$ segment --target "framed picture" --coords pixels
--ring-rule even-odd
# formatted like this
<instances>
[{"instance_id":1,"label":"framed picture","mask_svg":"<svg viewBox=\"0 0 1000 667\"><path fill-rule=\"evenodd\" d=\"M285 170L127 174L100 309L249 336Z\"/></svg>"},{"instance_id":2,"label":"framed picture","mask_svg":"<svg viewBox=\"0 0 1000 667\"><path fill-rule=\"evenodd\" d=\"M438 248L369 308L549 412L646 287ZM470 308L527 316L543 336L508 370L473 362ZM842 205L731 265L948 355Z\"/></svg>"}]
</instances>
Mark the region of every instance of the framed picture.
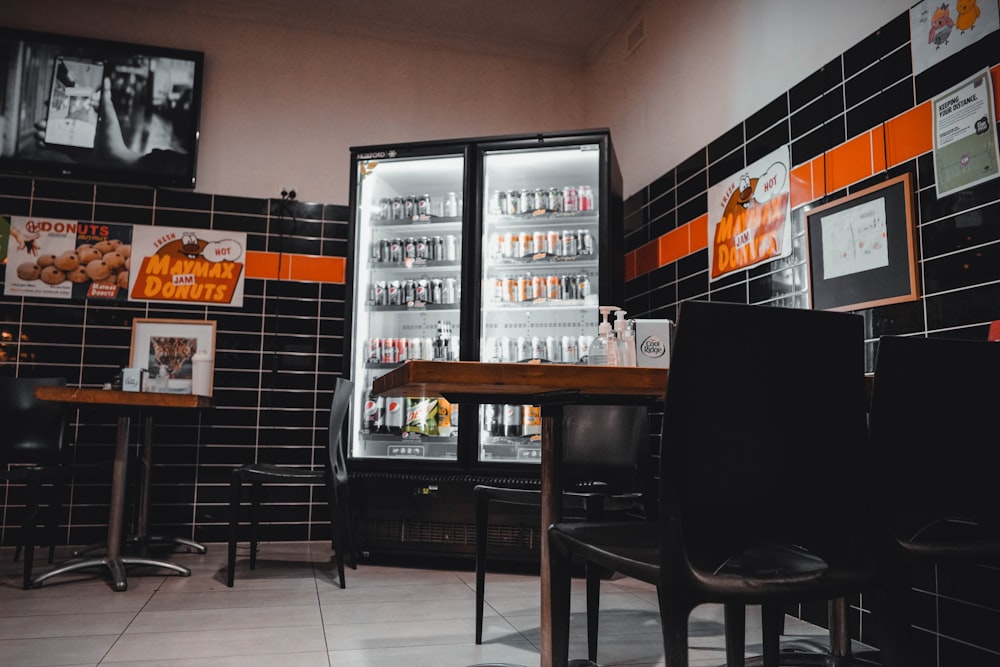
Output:
<instances>
[{"instance_id":1,"label":"framed picture","mask_svg":"<svg viewBox=\"0 0 1000 667\"><path fill-rule=\"evenodd\" d=\"M808 250L809 284L812 308L822 310L855 310L919 299L913 220L913 196L912 175L908 173L808 211L805 215Z\"/></svg>"},{"instance_id":2,"label":"framed picture","mask_svg":"<svg viewBox=\"0 0 1000 667\"><path fill-rule=\"evenodd\" d=\"M207 351L213 361L210 368L214 371L216 322L212 320L203 321L174 319L134 318L133 323L129 367L148 370L149 376L158 378L162 391L170 393L192 393L192 377L193 357L196 352ZM214 372L209 372L209 395L211 395L211 378Z\"/></svg>"}]
</instances>

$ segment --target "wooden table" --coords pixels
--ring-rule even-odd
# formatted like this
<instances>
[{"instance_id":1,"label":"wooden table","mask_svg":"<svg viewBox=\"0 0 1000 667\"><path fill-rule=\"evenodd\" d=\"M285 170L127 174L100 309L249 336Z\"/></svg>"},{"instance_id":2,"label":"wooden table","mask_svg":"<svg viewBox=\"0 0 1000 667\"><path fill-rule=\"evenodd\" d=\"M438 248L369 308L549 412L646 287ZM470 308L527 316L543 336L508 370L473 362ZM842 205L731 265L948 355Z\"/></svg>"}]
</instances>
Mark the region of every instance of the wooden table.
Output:
<instances>
[{"instance_id":1,"label":"wooden table","mask_svg":"<svg viewBox=\"0 0 1000 667\"><path fill-rule=\"evenodd\" d=\"M585 366L558 364L529 364L465 362L408 361L373 381L372 390L375 395L411 396L442 395L457 403L520 403L540 405L542 416L541 469L541 569L541 667L552 667L549 581L550 576L547 527L560 518L562 497L557 461L561 460L561 433L563 405L570 403L615 404L645 403L664 397L668 373L666 369Z\"/></svg>"},{"instance_id":2,"label":"wooden table","mask_svg":"<svg viewBox=\"0 0 1000 667\"><path fill-rule=\"evenodd\" d=\"M72 561L51 571L33 578L32 584L37 587L49 578L74 571L101 566L109 568L113 590L127 591L126 564L142 565L166 568L185 576L190 576L190 569L171 562L149 558L144 555L122 555L125 497L127 478L127 455L131 417L135 413L144 419L143 456L143 469L141 479L138 530L137 540L143 541L148 537L146 533L149 499L149 480L151 464L152 413L161 409L197 409L211 407L213 403L210 397L196 395L140 392L52 386L40 386L35 388L35 397L41 400L55 401L77 406L113 408L118 415L106 551L103 556ZM204 546L189 540L174 540L187 544L204 553Z\"/></svg>"}]
</instances>

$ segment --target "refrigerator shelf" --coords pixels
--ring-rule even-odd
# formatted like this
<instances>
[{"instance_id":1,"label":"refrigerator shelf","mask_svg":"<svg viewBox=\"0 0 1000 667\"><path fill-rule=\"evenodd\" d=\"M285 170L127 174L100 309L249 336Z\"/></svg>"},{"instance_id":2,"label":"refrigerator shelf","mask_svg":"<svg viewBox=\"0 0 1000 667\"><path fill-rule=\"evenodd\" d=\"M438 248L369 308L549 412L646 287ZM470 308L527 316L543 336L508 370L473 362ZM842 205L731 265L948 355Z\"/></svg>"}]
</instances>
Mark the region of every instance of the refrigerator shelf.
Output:
<instances>
[{"instance_id":1,"label":"refrigerator shelf","mask_svg":"<svg viewBox=\"0 0 1000 667\"><path fill-rule=\"evenodd\" d=\"M577 224L590 223L596 225L599 220L598 214L595 210L585 212L556 212L534 213L519 215L504 215L490 214L484 217L484 221L489 224L502 225L505 229L513 226L526 224L531 225L541 221L557 223L570 223Z\"/></svg>"},{"instance_id":2,"label":"refrigerator shelf","mask_svg":"<svg viewBox=\"0 0 1000 667\"><path fill-rule=\"evenodd\" d=\"M370 223L373 228L384 229L388 228L411 229L421 230L424 229L445 229L450 227L457 230L461 228L462 218L459 216L435 216L422 216L418 218L408 219L378 220L374 220Z\"/></svg>"},{"instance_id":3,"label":"refrigerator shelf","mask_svg":"<svg viewBox=\"0 0 1000 667\"><path fill-rule=\"evenodd\" d=\"M484 310L527 311L535 309L558 310L591 309L598 305L598 298L595 294L582 299L574 299L556 300L540 299L532 301L514 302L505 302L489 301L484 303Z\"/></svg>"},{"instance_id":4,"label":"refrigerator shelf","mask_svg":"<svg viewBox=\"0 0 1000 667\"><path fill-rule=\"evenodd\" d=\"M436 312L442 312L457 311L461 308L459 303L449 304L430 304L422 302L413 302L412 304L394 305L385 306L381 305L366 304L366 308L367 312L394 312L399 313Z\"/></svg>"},{"instance_id":5,"label":"refrigerator shelf","mask_svg":"<svg viewBox=\"0 0 1000 667\"><path fill-rule=\"evenodd\" d=\"M398 273L405 274L417 270L428 268L436 268L450 269L456 271L460 270L461 266L461 262L454 260L430 260L416 259L395 263L369 262L367 269L381 273Z\"/></svg>"},{"instance_id":6,"label":"refrigerator shelf","mask_svg":"<svg viewBox=\"0 0 1000 667\"><path fill-rule=\"evenodd\" d=\"M510 268L517 269L532 266L572 265L574 267L598 268L599 263L597 257L593 255L581 255L573 256L557 255L546 253L537 253L529 256L496 258L491 259L490 268Z\"/></svg>"}]
</instances>

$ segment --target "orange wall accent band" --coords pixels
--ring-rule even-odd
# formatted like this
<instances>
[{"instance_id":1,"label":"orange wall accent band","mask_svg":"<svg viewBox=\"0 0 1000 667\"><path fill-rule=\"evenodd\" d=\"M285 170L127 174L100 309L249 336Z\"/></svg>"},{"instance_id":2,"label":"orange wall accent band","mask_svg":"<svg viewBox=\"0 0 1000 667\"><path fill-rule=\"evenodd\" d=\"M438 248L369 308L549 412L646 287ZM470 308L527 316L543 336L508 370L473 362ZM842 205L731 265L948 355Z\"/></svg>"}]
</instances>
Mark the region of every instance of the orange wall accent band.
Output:
<instances>
[{"instance_id":1,"label":"orange wall accent band","mask_svg":"<svg viewBox=\"0 0 1000 667\"><path fill-rule=\"evenodd\" d=\"M346 283L346 259L342 257L334 257L254 251L248 251L246 255L245 274L247 278L293 280L307 282L336 283Z\"/></svg>"}]
</instances>

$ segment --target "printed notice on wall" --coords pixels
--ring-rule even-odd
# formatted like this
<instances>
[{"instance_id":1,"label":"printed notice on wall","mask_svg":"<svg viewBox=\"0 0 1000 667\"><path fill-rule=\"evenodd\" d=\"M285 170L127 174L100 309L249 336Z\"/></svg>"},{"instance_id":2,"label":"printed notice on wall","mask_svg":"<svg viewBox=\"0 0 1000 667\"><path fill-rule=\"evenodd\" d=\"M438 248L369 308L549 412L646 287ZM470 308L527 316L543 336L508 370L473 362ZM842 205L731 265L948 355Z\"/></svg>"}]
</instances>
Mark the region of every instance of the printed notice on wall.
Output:
<instances>
[{"instance_id":1,"label":"printed notice on wall","mask_svg":"<svg viewBox=\"0 0 1000 667\"><path fill-rule=\"evenodd\" d=\"M4 291L5 295L28 296L62 299L80 299L126 301L131 251L131 226L127 225L20 216L5 217L9 227L8 247Z\"/></svg>"},{"instance_id":2,"label":"printed notice on wall","mask_svg":"<svg viewBox=\"0 0 1000 667\"><path fill-rule=\"evenodd\" d=\"M790 255L791 250L790 199L789 168L790 159L789 148L785 146L752 164L740 172L710 188L708 195L709 204L708 221L708 246L710 250L710 280L715 280L729 273Z\"/></svg>"},{"instance_id":3,"label":"printed notice on wall","mask_svg":"<svg viewBox=\"0 0 1000 667\"><path fill-rule=\"evenodd\" d=\"M153 301L242 307L244 286L246 234L237 232L137 226L133 232L133 257L129 285L129 298L138 301Z\"/></svg>"},{"instance_id":4,"label":"printed notice on wall","mask_svg":"<svg viewBox=\"0 0 1000 667\"><path fill-rule=\"evenodd\" d=\"M889 257L887 242L886 215L885 199L881 197L820 218L823 249L823 279L827 280L889 266Z\"/></svg>"},{"instance_id":5,"label":"printed notice on wall","mask_svg":"<svg viewBox=\"0 0 1000 667\"><path fill-rule=\"evenodd\" d=\"M1000 28L1000 12L997 0L922 0L910 9L911 56L915 75L944 60Z\"/></svg>"},{"instance_id":6,"label":"printed notice on wall","mask_svg":"<svg viewBox=\"0 0 1000 667\"><path fill-rule=\"evenodd\" d=\"M991 76L987 68L956 87L933 99L934 148L933 154L938 198L973 186L996 177L1000 172L1000 151L998 145Z\"/></svg>"}]
</instances>

